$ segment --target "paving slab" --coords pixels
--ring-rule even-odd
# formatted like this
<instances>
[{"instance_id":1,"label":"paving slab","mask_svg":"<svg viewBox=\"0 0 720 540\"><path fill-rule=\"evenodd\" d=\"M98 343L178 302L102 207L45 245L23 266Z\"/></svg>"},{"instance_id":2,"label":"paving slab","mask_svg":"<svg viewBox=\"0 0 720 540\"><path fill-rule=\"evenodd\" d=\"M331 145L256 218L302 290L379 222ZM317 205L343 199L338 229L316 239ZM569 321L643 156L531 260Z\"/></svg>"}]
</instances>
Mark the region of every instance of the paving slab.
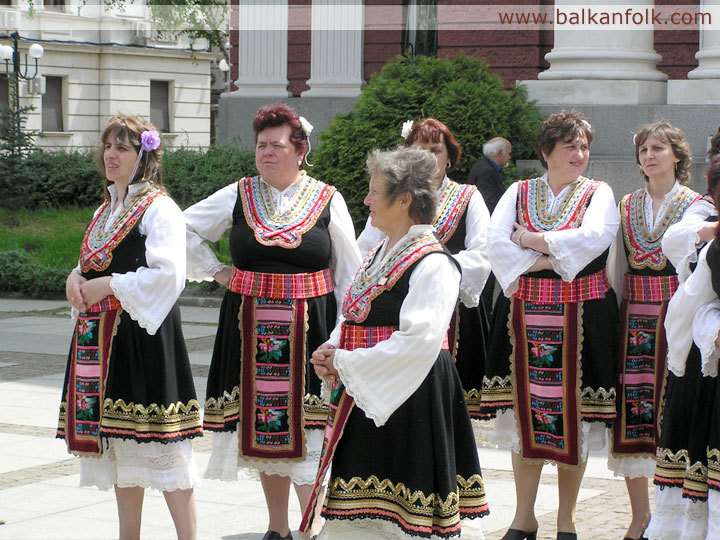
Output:
<instances>
[{"instance_id":1,"label":"paving slab","mask_svg":"<svg viewBox=\"0 0 720 540\"><path fill-rule=\"evenodd\" d=\"M64 441L53 439L71 329L69 319L50 312L68 306L65 301L16 300L0 299L0 519L7 523L0 526L0 540L108 540L117 538L117 513L113 492L79 487L79 460L67 454ZM266 528L267 516L262 489L258 480L241 474L238 481L230 482L204 479L195 494L198 514L198 538L202 540L260 540ZM585 478L580 491L577 516L580 539L615 540L622 537L631 515L623 480L614 478L607 468L607 453L606 449L591 453ZM499 540L512 520L516 503L509 451L480 447L479 455L485 478L491 515L466 526L461 539ZM218 312L218 307L193 307L182 305L183 326L198 395L202 401L206 384ZM148 490L145 499L142 532L143 540L174 540L175 532L164 499L159 492ZM538 539L555 539L554 523L557 506L557 468L548 465L543 472L537 500L537 513L540 526ZM212 434L193 441L198 469L203 472L209 458ZM301 517L297 497L290 495L290 523L297 528ZM598 521L599 509L603 518Z\"/></svg>"}]
</instances>

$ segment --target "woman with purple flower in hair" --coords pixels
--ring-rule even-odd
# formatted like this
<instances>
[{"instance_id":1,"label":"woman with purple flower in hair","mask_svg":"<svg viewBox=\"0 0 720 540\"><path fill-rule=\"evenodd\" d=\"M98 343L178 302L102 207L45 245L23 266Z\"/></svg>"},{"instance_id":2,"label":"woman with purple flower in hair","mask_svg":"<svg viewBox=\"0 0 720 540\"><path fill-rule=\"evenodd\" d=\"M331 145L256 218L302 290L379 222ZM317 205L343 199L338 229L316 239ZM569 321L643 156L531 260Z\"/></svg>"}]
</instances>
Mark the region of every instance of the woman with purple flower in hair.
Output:
<instances>
[{"instance_id":1,"label":"woman with purple flower in hair","mask_svg":"<svg viewBox=\"0 0 720 540\"><path fill-rule=\"evenodd\" d=\"M163 492L180 540L196 540L196 516L193 490L200 480L193 461L191 438L202 435L200 412L183 335L177 299L185 284L185 228L182 212L163 189L161 174L161 137L153 125L136 116L118 115L110 119L103 134L97 165L105 176L105 200L96 211L81 244L79 263L66 280L66 292L75 322L63 391L57 436L66 440L69 452L81 457L80 484L115 490L119 517L119 538L139 539L144 491L148 486Z\"/></svg>"}]
</instances>

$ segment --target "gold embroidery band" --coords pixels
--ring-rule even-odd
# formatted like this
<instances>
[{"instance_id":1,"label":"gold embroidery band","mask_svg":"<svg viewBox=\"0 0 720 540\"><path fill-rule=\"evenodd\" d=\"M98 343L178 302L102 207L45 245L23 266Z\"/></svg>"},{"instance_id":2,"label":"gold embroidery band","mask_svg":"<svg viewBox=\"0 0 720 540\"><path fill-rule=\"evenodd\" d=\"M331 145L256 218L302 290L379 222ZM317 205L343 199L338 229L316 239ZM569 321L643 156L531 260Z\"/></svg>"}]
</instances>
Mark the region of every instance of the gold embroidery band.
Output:
<instances>
[{"instance_id":1,"label":"gold embroidery band","mask_svg":"<svg viewBox=\"0 0 720 540\"><path fill-rule=\"evenodd\" d=\"M111 310L97 313L86 312L79 315L75 326L70 353L70 369L64 411L62 407L58 431L58 436L65 439L69 450L72 454L99 457L103 451L100 439L100 426L103 414L102 410L113 336L120 319L121 310Z\"/></svg>"}]
</instances>

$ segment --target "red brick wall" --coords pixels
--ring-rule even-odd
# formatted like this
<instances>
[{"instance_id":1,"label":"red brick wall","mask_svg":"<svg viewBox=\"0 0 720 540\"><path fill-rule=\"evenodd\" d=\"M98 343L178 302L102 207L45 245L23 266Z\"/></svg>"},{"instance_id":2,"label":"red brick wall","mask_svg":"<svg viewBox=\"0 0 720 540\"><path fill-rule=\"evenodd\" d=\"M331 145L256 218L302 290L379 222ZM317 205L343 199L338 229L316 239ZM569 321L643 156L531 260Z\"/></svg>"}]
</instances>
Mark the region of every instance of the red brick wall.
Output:
<instances>
[{"instance_id":1,"label":"red brick wall","mask_svg":"<svg viewBox=\"0 0 720 540\"><path fill-rule=\"evenodd\" d=\"M306 82L311 76L311 30L289 30L288 35L288 58L287 75L289 82L288 89L294 97L300 96L301 92L310 89ZM293 19L290 23L296 22L302 24L303 28L310 28L311 24L311 9L307 9L302 11L302 17L297 19L293 15ZM312 0L289 0L289 6L312 6Z\"/></svg>"},{"instance_id":2,"label":"red brick wall","mask_svg":"<svg viewBox=\"0 0 720 540\"><path fill-rule=\"evenodd\" d=\"M379 72L385 63L393 57L402 53L402 45L403 31L398 29L394 30L378 30L370 28L364 31L364 41L363 48L364 60L363 77L367 81L373 73ZM402 5L402 0L365 0L365 5Z\"/></svg>"},{"instance_id":3,"label":"red brick wall","mask_svg":"<svg viewBox=\"0 0 720 540\"><path fill-rule=\"evenodd\" d=\"M699 47L699 30L655 30L654 35L654 50L663 57L656 68L665 73L672 79L687 79L687 72L697 67L698 63L694 56ZM673 0L655 0L655 6L672 6L676 4L689 5L699 5L699 0L684 0L680 2Z\"/></svg>"},{"instance_id":4,"label":"red brick wall","mask_svg":"<svg viewBox=\"0 0 720 540\"><path fill-rule=\"evenodd\" d=\"M236 23L238 16L239 0L231 0L230 36L230 79L231 83L230 87L230 91L238 90L234 83L239 77L239 69L238 65L239 61L239 54L238 50L239 42L239 31L237 28Z\"/></svg>"},{"instance_id":5,"label":"red brick wall","mask_svg":"<svg viewBox=\"0 0 720 540\"><path fill-rule=\"evenodd\" d=\"M504 81L506 89L512 87L516 80L536 79L539 72L547 68L548 64L544 59L544 55L551 50L553 42L553 31L530 30L521 32L492 30L477 31L440 30L438 37L438 56L442 58L464 53L469 56L484 58L489 64L491 72L500 76ZM522 5L552 5L553 1L543 0L505 0L502 5L507 6L515 4ZM453 4L476 5L481 3L474 0L453 0Z\"/></svg>"},{"instance_id":6,"label":"red brick wall","mask_svg":"<svg viewBox=\"0 0 720 540\"><path fill-rule=\"evenodd\" d=\"M442 58L462 53L486 59L491 71L503 79L507 88L513 86L516 80L536 79L538 73L550 67L543 57L553 48L553 32L534 30L522 32L514 31L484 31L440 30L438 37L438 56ZM699 30L657 30L654 34L655 51L663 57L657 68L673 79L686 79L687 72L698 66L694 56L698 49ZM367 81L373 73L379 72L385 63L395 55L402 53L402 30L381 30L370 28L364 32L364 61L363 76ZM311 34L310 30L290 30L288 37L288 68L289 90L295 97L308 88L306 82L310 77ZM239 35L237 29L231 29L230 38L231 81L238 79L238 51ZM521 4L553 5L553 0L504 0L503 5ZM365 0L365 5L402 5L403 0ZM289 0L290 5L311 5L313 0ZM453 0L453 4L481 4L476 0ZM676 0L655 0L655 5L674 5ZM698 5L700 0L684 0L683 5ZM302 23L310 27L310 9L304 15L308 20ZM231 7L236 8L241 0L231 0Z\"/></svg>"}]
</instances>

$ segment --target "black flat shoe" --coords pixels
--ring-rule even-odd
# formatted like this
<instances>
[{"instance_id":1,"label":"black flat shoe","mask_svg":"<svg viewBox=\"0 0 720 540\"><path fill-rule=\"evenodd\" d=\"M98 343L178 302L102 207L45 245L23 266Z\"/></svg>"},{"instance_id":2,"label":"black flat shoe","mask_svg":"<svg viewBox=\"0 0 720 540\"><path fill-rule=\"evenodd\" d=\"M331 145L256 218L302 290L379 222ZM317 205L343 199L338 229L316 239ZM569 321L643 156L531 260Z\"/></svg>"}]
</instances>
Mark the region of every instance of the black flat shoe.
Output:
<instances>
[{"instance_id":1,"label":"black flat shoe","mask_svg":"<svg viewBox=\"0 0 720 540\"><path fill-rule=\"evenodd\" d=\"M274 531L267 531L264 536L262 540L294 540L290 531L287 536L282 536L278 533Z\"/></svg>"},{"instance_id":2,"label":"black flat shoe","mask_svg":"<svg viewBox=\"0 0 720 540\"><path fill-rule=\"evenodd\" d=\"M529 532L511 528L507 530L506 534L502 538L501 540L536 540L537 531Z\"/></svg>"},{"instance_id":3,"label":"black flat shoe","mask_svg":"<svg viewBox=\"0 0 720 540\"><path fill-rule=\"evenodd\" d=\"M577 533L563 532L558 532L557 535L556 540L578 540Z\"/></svg>"}]
</instances>

